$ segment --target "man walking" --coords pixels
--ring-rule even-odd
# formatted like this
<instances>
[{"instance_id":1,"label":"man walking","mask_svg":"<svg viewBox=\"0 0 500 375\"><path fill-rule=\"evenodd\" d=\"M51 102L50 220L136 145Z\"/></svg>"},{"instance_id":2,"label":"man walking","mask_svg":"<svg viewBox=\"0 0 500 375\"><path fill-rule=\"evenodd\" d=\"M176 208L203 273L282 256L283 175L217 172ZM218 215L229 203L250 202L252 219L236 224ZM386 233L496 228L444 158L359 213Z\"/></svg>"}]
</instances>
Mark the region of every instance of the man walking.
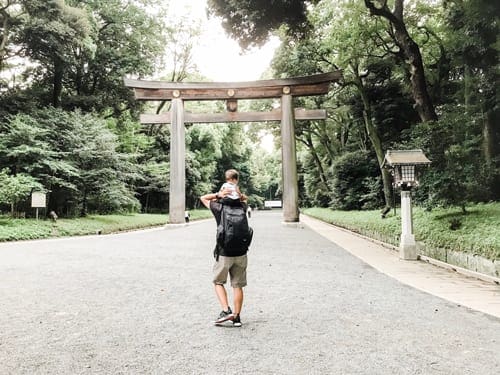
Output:
<instances>
[{"instance_id":1,"label":"man walking","mask_svg":"<svg viewBox=\"0 0 500 375\"><path fill-rule=\"evenodd\" d=\"M213 269L214 276L213 281L217 298L222 308L222 311L214 323L220 325L226 322L231 322L236 327L242 327L240 315L243 303L244 294L243 289L247 284L246 276L248 247L250 243L252 234L246 221L247 197L242 193L238 200L225 198L233 192L229 189L225 188L218 192L204 195L199 199L205 206L210 209L216 219L218 239L214 253L215 259L215 263ZM222 233L225 225L224 221L238 220L238 214L240 210L245 220L235 224L235 228L239 227L244 228L246 223L246 232L242 238L238 238L235 233ZM229 273L231 286L233 288L234 312L229 305L227 293L225 285ZM226 176L231 175L233 179L238 180L238 172L233 169L226 171ZM230 236L236 237L229 240ZM226 214L231 211L231 215Z\"/></svg>"}]
</instances>

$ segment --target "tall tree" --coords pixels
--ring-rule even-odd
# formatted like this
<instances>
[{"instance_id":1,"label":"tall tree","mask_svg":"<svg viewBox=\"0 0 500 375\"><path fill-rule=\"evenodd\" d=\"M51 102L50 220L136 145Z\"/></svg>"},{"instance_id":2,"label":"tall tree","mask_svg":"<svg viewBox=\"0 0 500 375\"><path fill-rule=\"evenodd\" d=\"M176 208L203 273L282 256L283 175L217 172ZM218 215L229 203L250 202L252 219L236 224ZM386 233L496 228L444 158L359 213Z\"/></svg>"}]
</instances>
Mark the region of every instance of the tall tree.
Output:
<instances>
[{"instance_id":1,"label":"tall tree","mask_svg":"<svg viewBox=\"0 0 500 375\"><path fill-rule=\"evenodd\" d=\"M404 0L395 0L392 11L389 7L387 0L364 0L366 6L372 15L380 16L389 22L392 28L394 35L394 40L401 49L409 66L410 78L412 93L416 109L422 121L433 121L437 120L437 115L435 109L428 91L425 72L422 57L419 46L410 35L407 28L404 17Z\"/></svg>"},{"instance_id":2,"label":"tall tree","mask_svg":"<svg viewBox=\"0 0 500 375\"><path fill-rule=\"evenodd\" d=\"M483 141L482 150L486 163L491 164L500 152L500 114L497 91L498 85L498 39L499 31L498 14L500 14L500 3L483 0L469 0L465 1L445 0L446 20L451 32L448 36L451 46L451 54L454 61L454 71L462 82L463 89L458 91L459 97L458 102L464 105L467 112L472 113L476 112L482 125Z\"/></svg>"},{"instance_id":3,"label":"tall tree","mask_svg":"<svg viewBox=\"0 0 500 375\"><path fill-rule=\"evenodd\" d=\"M16 31L17 26L21 23L22 11L20 6L21 0L8 0L0 2L0 73L5 66L5 60L9 57L12 52L13 47L12 44L12 38Z\"/></svg>"},{"instance_id":4,"label":"tall tree","mask_svg":"<svg viewBox=\"0 0 500 375\"><path fill-rule=\"evenodd\" d=\"M322 2L310 13L310 21L314 31L307 37L298 42L287 40L274 62L274 66L280 74L284 71L296 73L299 66L311 70L299 72L308 74L342 68L344 75L342 92L339 89L327 105L331 107L329 113L338 114L340 120L336 127L329 130L339 135L337 142L332 142L328 132L314 131L316 125L312 123L303 128L298 124L297 134L304 135L315 133L314 140L306 136L304 140L319 171L321 170L316 150L311 144L323 144L324 148L330 152L328 166L334 164L339 154L335 155L334 148L345 147L348 134L348 123L359 122L364 125L365 131L359 134L357 147L361 150L366 150L365 133L377 159L382 177L384 196L387 208L391 205L392 197L391 177L388 171L382 167L385 151L393 137L401 130L402 124L406 124L406 115L396 114L397 120L387 114L404 108L404 95L400 103L401 93L385 100L385 95L389 95L391 87L399 87L391 73L398 74L398 70L391 53L387 51L376 43L377 36L386 32L383 25L368 17L366 10L362 5L347 1L338 3ZM348 104L353 117L351 121L344 113ZM320 172L319 176L325 175L319 182L328 180L325 173ZM336 117L332 116L332 122Z\"/></svg>"},{"instance_id":5,"label":"tall tree","mask_svg":"<svg viewBox=\"0 0 500 375\"><path fill-rule=\"evenodd\" d=\"M133 100L130 90L123 85L123 76L143 77L153 75L161 62L167 41L163 29L162 18L165 14L166 6L155 1L149 0L109 0L105 2L100 0L68 0L74 5L86 10L89 21L92 25L95 50L92 55L79 51L74 52L75 65L68 71L67 80L67 91L65 106L70 109L76 107L86 111L95 111L118 117L122 112L129 108L138 108L138 103ZM154 15L151 9L155 9Z\"/></svg>"},{"instance_id":6,"label":"tall tree","mask_svg":"<svg viewBox=\"0 0 500 375\"><path fill-rule=\"evenodd\" d=\"M272 0L268 1L264 0L208 0L207 4L211 13L216 15L222 18L222 25L228 33L237 39L243 48L263 44L268 38L271 32L279 28L282 24L286 24L290 25L290 33L302 33L308 29L309 25L306 14L308 4L316 3L319 0Z\"/></svg>"},{"instance_id":7,"label":"tall tree","mask_svg":"<svg viewBox=\"0 0 500 375\"><path fill-rule=\"evenodd\" d=\"M33 114L18 114L7 122L0 124L0 166L8 168L12 175L22 173L29 174L51 191L48 207L64 215L75 214L85 214L90 211L107 212L136 209L137 203L132 192L132 183L142 177L137 167L130 162L131 156L118 151L117 137L107 127L103 120L89 114L84 115L80 111L70 112L52 108L38 111Z\"/></svg>"},{"instance_id":8,"label":"tall tree","mask_svg":"<svg viewBox=\"0 0 500 375\"><path fill-rule=\"evenodd\" d=\"M208 4L212 11L223 18L223 24L228 32L238 39L244 48L252 42L258 44L267 38L271 30L275 30L285 23L292 30L304 29L304 25L310 25L307 19L307 5L318 1L274 1L264 2L255 0L241 1L225 1L211 0ZM419 47L407 30L404 17L404 0L395 0L393 10L390 9L387 0L363 0L366 6L372 14L386 19L392 27L394 38L408 62L411 79L412 93L416 108L422 121L433 121L438 119L428 91L424 68Z\"/></svg>"},{"instance_id":9,"label":"tall tree","mask_svg":"<svg viewBox=\"0 0 500 375\"><path fill-rule=\"evenodd\" d=\"M135 109L140 106L132 97L130 90L124 86L122 80L124 76L148 77L163 69L165 45L174 37L174 29L162 22L168 5L157 4L154 0L111 0L104 2L100 0L9 0L8 4L14 4L0 11L1 28L0 35L3 44L0 53L0 57L16 52L22 59L23 75L27 77L24 83L18 79L17 87L22 91L9 90L8 94L13 96L11 103L24 101L23 95L34 97L28 102L41 107L48 105L59 106L71 110L75 108L118 116L129 108ZM15 108L4 95L5 104ZM155 14L150 11L154 6Z\"/></svg>"},{"instance_id":10,"label":"tall tree","mask_svg":"<svg viewBox=\"0 0 500 375\"><path fill-rule=\"evenodd\" d=\"M29 16L19 40L26 46L26 57L36 61L46 68L51 78L52 84L52 97L51 104L55 107L60 106L64 78L68 68L75 65L74 51L92 50L95 48L91 34L92 30L86 12L81 9L67 5L64 0L30 0L23 4Z\"/></svg>"}]
</instances>

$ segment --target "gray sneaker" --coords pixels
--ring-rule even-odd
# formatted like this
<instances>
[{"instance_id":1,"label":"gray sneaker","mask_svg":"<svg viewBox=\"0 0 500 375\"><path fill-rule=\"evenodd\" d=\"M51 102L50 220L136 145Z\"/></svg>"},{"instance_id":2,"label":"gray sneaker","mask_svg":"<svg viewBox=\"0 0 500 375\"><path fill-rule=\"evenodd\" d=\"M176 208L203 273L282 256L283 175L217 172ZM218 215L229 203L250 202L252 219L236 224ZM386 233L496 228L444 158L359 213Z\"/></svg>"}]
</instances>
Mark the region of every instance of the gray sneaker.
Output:
<instances>
[{"instance_id":1,"label":"gray sneaker","mask_svg":"<svg viewBox=\"0 0 500 375\"><path fill-rule=\"evenodd\" d=\"M229 306L227 311L222 311L219 315L219 316L215 321L214 323L216 324L220 324L225 322L229 320L233 320L234 316L230 307Z\"/></svg>"}]
</instances>

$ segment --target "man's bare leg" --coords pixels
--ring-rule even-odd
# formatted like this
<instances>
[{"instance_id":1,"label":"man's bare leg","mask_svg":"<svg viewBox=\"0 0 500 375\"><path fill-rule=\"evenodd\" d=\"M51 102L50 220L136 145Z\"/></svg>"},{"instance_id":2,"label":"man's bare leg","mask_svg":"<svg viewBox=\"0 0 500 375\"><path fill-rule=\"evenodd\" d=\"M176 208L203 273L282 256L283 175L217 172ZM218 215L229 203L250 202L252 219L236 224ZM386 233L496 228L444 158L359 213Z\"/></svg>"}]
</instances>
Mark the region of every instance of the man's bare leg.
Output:
<instances>
[{"instance_id":1,"label":"man's bare leg","mask_svg":"<svg viewBox=\"0 0 500 375\"><path fill-rule=\"evenodd\" d=\"M225 288L224 285L218 284L214 284L215 286L215 291L220 304L223 310L224 311L228 311L229 306L228 303L227 293Z\"/></svg>"},{"instance_id":2,"label":"man's bare leg","mask_svg":"<svg viewBox=\"0 0 500 375\"><path fill-rule=\"evenodd\" d=\"M235 315L239 315L241 311L243 302L244 295L243 292L243 288L233 288L234 308L234 313Z\"/></svg>"}]
</instances>

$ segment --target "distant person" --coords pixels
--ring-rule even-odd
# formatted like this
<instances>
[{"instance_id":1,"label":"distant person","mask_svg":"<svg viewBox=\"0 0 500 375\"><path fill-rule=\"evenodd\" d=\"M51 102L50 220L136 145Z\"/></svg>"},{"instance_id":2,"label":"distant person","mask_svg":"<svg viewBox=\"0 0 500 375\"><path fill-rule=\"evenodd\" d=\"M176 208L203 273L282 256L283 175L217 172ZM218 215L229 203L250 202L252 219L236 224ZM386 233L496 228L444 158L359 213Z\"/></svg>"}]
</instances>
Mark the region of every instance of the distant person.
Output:
<instances>
[{"instance_id":1,"label":"distant person","mask_svg":"<svg viewBox=\"0 0 500 375\"><path fill-rule=\"evenodd\" d=\"M247 211L248 218L251 218L252 211L252 207L249 205L248 204Z\"/></svg>"},{"instance_id":2,"label":"distant person","mask_svg":"<svg viewBox=\"0 0 500 375\"><path fill-rule=\"evenodd\" d=\"M188 223L189 223L190 219L190 215L189 211L186 210L185 213L185 222Z\"/></svg>"},{"instance_id":3,"label":"distant person","mask_svg":"<svg viewBox=\"0 0 500 375\"><path fill-rule=\"evenodd\" d=\"M220 325L230 322L237 328L242 326L240 315L244 296L243 289L247 284L246 274L247 266L247 253L252 237L253 232L248 226L246 215L247 203L247 197L238 190L239 199L228 198L234 191L229 186L216 193L206 194L199 198L205 206L210 209L216 220L217 226L217 240L214 252L215 262L213 269L213 281L217 298L221 306L222 310L213 324ZM233 289L234 312L229 305L225 285L227 281L228 275ZM226 180L228 175L237 185L238 177L238 172L234 170L227 170L226 175ZM228 224L232 229L230 234L226 229Z\"/></svg>"},{"instance_id":4,"label":"distant person","mask_svg":"<svg viewBox=\"0 0 500 375\"><path fill-rule=\"evenodd\" d=\"M48 215L51 220L51 221L56 222L57 222L58 216L55 211L51 210Z\"/></svg>"}]
</instances>

